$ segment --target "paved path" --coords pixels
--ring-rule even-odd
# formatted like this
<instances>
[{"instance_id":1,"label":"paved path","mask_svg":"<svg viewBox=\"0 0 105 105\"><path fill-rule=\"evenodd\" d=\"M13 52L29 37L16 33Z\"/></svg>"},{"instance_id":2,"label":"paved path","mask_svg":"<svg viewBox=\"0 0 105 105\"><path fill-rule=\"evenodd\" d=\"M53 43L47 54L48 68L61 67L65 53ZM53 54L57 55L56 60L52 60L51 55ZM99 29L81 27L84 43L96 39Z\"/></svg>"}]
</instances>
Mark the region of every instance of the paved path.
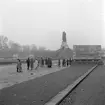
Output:
<instances>
[{"instance_id":1,"label":"paved path","mask_svg":"<svg viewBox=\"0 0 105 105\"><path fill-rule=\"evenodd\" d=\"M84 74L86 71L92 67L94 66L92 65L82 65L82 64L80 65L76 64L78 65L73 65L69 68L67 68L63 70L53 73L43 76L39 78L34 79L29 81L27 81L23 83L17 84L7 88L2 88L4 89L0 90L0 105L31 105L43 105L47 102L53 97L57 94L59 94L57 93L65 88L80 76Z\"/></svg>"},{"instance_id":2,"label":"paved path","mask_svg":"<svg viewBox=\"0 0 105 105\"><path fill-rule=\"evenodd\" d=\"M68 95L69 96L65 98L61 104L58 105L105 105L105 66L100 66L95 69L97 70L95 70L90 74L88 78L85 79L76 89L72 91L72 93Z\"/></svg>"},{"instance_id":3,"label":"paved path","mask_svg":"<svg viewBox=\"0 0 105 105\"><path fill-rule=\"evenodd\" d=\"M33 79L41 76L55 72L61 70L65 68L63 67L64 68L60 68L56 66L54 66L51 68L50 69L45 67L43 68L38 68L37 70L27 71L26 65L25 64L21 67L23 67L23 73L17 73L16 70L16 65L12 65L0 67L0 89L4 88L5 87L6 87L19 83L30 80L31 79Z\"/></svg>"}]
</instances>

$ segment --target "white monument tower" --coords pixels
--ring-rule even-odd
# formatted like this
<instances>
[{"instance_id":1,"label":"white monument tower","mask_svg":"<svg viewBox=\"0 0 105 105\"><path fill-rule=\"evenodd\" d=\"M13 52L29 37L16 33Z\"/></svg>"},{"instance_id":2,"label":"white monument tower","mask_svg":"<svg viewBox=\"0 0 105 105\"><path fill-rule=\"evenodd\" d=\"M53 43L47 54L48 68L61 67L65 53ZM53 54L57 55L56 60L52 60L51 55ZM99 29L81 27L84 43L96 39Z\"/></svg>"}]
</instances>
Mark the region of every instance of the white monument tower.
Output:
<instances>
[{"instance_id":1,"label":"white monument tower","mask_svg":"<svg viewBox=\"0 0 105 105\"><path fill-rule=\"evenodd\" d=\"M67 42L66 37L66 33L65 30L62 34L62 42L61 47L62 49L69 48Z\"/></svg>"}]
</instances>

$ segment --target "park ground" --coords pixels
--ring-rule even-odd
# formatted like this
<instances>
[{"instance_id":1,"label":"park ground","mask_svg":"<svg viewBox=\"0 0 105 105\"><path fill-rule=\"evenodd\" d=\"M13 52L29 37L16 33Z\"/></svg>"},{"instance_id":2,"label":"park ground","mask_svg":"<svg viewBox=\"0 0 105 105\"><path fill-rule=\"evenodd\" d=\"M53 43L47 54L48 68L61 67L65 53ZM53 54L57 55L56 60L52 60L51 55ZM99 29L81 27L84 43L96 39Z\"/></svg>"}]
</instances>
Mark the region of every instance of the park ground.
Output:
<instances>
[{"instance_id":1,"label":"park ground","mask_svg":"<svg viewBox=\"0 0 105 105\"><path fill-rule=\"evenodd\" d=\"M0 104L3 105L3 104L6 105L43 105L56 95L61 91L64 89L79 77L89 70L91 68L95 65L93 64L74 64L70 66L70 67L62 69L52 73L47 73L49 74L38 77L34 78L34 76L33 74L33 78L30 80L25 81L20 83L18 83L12 86L4 88L0 90ZM20 78L21 76L18 77L17 78L14 74L14 77L11 77L11 79L9 79L10 82L15 80L14 78L16 77L16 81L17 79L21 80L21 78ZM51 69L49 69L47 70L50 71ZM18 75L22 75L24 74L20 74ZM22 78L24 78L24 76L23 75ZM52 69L53 70L55 70L56 69ZM6 80L8 81L8 79ZM43 69L42 70L43 72Z\"/></svg>"}]
</instances>

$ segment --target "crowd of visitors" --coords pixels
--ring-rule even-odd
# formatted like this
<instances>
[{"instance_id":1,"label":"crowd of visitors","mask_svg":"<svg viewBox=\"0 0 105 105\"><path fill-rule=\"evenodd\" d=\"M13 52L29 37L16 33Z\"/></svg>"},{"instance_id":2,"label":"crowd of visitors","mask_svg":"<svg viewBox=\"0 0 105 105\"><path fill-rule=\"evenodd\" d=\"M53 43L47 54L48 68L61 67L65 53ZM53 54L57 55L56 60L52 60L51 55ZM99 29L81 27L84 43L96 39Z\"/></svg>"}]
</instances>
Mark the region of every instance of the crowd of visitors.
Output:
<instances>
[{"instance_id":1,"label":"crowd of visitors","mask_svg":"<svg viewBox=\"0 0 105 105\"><path fill-rule=\"evenodd\" d=\"M58 66L61 67L62 66L63 67L70 66L72 62L72 61L71 57L70 59L59 59L58 62Z\"/></svg>"},{"instance_id":2,"label":"crowd of visitors","mask_svg":"<svg viewBox=\"0 0 105 105\"><path fill-rule=\"evenodd\" d=\"M48 57L45 58L41 57L36 58L32 57L28 57L26 60L27 68L27 70L36 70L40 67L44 68L42 67L52 68L53 63L52 62L52 58ZM71 57L70 59L58 59L58 65L57 63L58 67L63 67L70 66L72 61ZM20 59L17 59L17 72L22 72L22 64ZM36 63L36 67L35 65Z\"/></svg>"}]
</instances>

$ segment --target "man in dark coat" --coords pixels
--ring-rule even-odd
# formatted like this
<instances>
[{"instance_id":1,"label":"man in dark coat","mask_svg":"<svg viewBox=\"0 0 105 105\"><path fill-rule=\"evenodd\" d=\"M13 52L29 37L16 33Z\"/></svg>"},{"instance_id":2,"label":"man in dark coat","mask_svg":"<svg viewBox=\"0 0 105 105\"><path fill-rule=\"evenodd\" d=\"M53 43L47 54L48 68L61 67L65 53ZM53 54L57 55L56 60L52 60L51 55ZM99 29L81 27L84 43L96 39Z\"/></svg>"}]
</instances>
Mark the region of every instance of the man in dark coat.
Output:
<instances>
[{"instance_id":1,"label":"man in dark coat","mask_svg":"<svg viewBox=\"0 0 105 105\"><path fill-rule=\"evenodd\" d=\"M44 65L44 59L42 57L42 68Z\"/></svg>"},{"instance_id":2,"label":"man in dark coat","mask_svg":"<svg viewBox=\"0 0 105 105\"><path fill-rule=\"evenodd\" d=\"M30 62L31 70L33 70L34 66L34 59L32 58L31 57Z\"/></svg>"},{"instance_id":3,"label":"man in dark coat","mask_svg":"<svg viewBox=\"0 0 105 105\"><path fill-rule=\"evenodd\" d=\"M62 66L61 65L61 62L59 58L58 60L58 67Z\"/></svg>"},{"instance_id":4,"label":"man in dark coat","mask_svg":"<svg viewBox=\"0 0 105 105\"><path fill-rule=\"evenodd\" d=\"M50 57L50 66L52 69L52 59Z\"/></svg>"},{"instance_id":5,"label":"man in dark coat","mask_svg":"<svg viewBox=\"0 0 105 105\"><path fill-rule=\"evenodd\" d=\"M42 56L40 60L41 64L41 68L42 67L44 66L44 62Z\"/></svg>"},{"instance_id":6,"label":"man in dark coat","mask_svg":"<svg viewBox=\"0 0 105 105\"><path fill-rule=\"evenodd\" d=\"M47 63L49 69L50 68L52 67L52 59L50 58L48 58L48 65Z\"/></svg>"},{"instance_id":7,"label":"man in dark coat","mask_svg":"<svg viewBox=\"0 0 105 105\"><path fill-rule=\"evenodd\" d=\"M67 66L66 65L66 62L64 58L62 63L63 67Z\"/></svg>"},{"instance_id":8,"label":"man in dark coat","mask_svg":"<svg viewBox=\"0 0 105 105\"><path fill-rule=\"evenodd\" d=\"M67 66L69 66L69 60L67 58Z\"/></svg>"},{"instance_id":9,"label":"man in dark coat","mask_svg":"<svg viewBox=\"0 0 105 105\"><path fill-rule=\"evenodd\" d=\"M30 64L30 58L28 57L27 61L26 59L27 66L27 70L29 70Z\"/></svg>"}]
</instances>

